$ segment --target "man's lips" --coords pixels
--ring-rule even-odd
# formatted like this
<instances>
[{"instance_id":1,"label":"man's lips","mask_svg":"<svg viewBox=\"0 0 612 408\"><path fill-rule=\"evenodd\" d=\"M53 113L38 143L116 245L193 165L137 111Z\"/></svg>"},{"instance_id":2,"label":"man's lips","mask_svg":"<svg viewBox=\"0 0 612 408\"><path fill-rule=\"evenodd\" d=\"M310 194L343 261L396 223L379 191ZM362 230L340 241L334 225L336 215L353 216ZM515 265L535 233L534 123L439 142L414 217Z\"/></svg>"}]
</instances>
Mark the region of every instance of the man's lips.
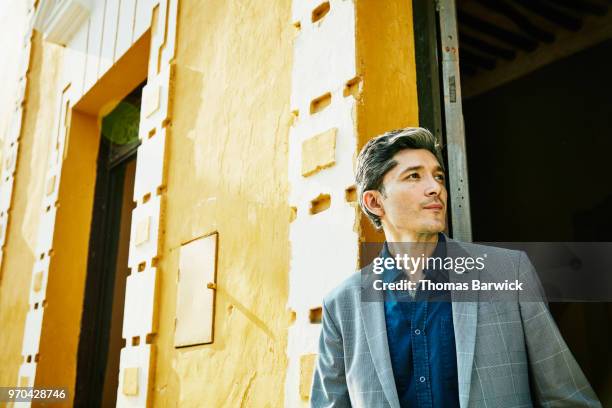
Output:
<instances>
[{"instance_id":1,"label":"man's lips","mask_svg":"<svg viewBox=\"0 0 612 408\"><path fill-rule=\"evenodd\" d=\"M439 209L439 210L443 209L443 208L442 204L441 204L433 203L435 204L430 204L424 207L424 209Z\"/></svg>"}]
</instances>

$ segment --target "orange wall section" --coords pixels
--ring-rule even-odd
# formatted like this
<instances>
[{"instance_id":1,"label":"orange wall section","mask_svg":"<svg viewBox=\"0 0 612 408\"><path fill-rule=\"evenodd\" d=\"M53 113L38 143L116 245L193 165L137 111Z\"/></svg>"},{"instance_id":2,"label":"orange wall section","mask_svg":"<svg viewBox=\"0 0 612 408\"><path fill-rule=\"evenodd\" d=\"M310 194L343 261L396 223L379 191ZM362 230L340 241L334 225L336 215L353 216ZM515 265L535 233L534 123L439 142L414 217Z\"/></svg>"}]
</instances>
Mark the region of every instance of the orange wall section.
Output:
<instances>
[{"instance_id":1,"label":"orange wall section","mask_svg":"<svg viewBox=\"0 0 612 408\"><path fill-rule=\"evenodd\" d=\"M62 169L58 200L59 204L55 222L54 239L46 295L46 303L40 340L39 357L35 383L35 387L67 387L69 396L74 397L78 343L80 331L90 230L95 184L99 142L97 121L96 117L73 111L69 129L70 135L67 153ZM70 403L62 403L57 406L70 406Z\"/></svg>"},{"instance_id":2,"label":"orange wall section","mask_svg":"<svg viewBox=\"0 0 612 408\"><path fill-rule=\"evenodd\" d=\"M179 7L171 137L167 142L167 196L164 226L165 236L160 264L159 321L153 395L153 406L283 407L283 393L287 361L286 352L289 315L287 310L289 254L288 155L288 131L290 124L291 67L294 29L291 23L291 2L229 2L218 0L181 0ZM178 263L181 244L214 231L218 232L218 268L214 344L174 349L174 340Z\"/></svg>"},{"instance_id":3,"label":"orange wall section","mask_svg":"<svg viewBox=\"0 0 612 408\"><path fill-rule=\"evenodd\" d=\"M356 122L358 137L358 151L370 139L392 129L418 125L418 105L412 7L411 1L401 0L356 0L356 46L357 70L363 81L363 86L358 105ZM377 233L368 218L360 212L360 239L370 242L384 241L383 233Z\"/></svg>"}]
</instances>

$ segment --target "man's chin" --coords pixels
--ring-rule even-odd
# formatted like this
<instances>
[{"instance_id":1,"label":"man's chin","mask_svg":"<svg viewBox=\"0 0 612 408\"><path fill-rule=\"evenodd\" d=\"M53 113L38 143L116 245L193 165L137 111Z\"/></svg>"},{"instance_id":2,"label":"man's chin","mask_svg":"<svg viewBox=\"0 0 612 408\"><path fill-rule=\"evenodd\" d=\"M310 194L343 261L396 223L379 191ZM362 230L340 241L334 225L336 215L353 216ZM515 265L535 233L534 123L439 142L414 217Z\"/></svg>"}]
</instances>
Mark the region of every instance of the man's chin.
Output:
<instances>
[{"instance_id":1,"label":"man's chin","mask_svg":"<svg viewBox=\"0 0 612 408\"><path fill-rule=\"evenodd\" d=\"M441 222L436 222L424 226L423 232L432 234L437 233L444 232L445 228L445 224Z\"/></svg>"}]
</instances>

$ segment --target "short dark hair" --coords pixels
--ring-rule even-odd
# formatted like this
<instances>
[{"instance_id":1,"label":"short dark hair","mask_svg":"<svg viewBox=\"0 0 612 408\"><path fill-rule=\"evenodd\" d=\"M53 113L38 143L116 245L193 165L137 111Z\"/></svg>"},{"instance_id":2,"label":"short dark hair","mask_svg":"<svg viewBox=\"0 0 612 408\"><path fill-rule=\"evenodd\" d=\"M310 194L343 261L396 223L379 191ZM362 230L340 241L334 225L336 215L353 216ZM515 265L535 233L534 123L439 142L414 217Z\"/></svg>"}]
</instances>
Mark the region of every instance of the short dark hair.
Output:
<instances>
[{"instance_id":1,"label":"short dark hair","mask_svg":"<svg viewBox=\"0 0 612 408\"><path fill-rule=\"evenodd\" d=\"M400 151L407 149L425 149L431 152L437 159L440 165L444 170L444 163L439 143L429 130L419 127L407 127L407 128L392 130L369 140L358 155L356 170L356 183L359 205L377 229L381 229L382 225L379 217L368 210L363 201L363 193L368 190L378 190L384 195L383 176L396 166L398 162L392 158Z\"/></svg>"}]
</instances>

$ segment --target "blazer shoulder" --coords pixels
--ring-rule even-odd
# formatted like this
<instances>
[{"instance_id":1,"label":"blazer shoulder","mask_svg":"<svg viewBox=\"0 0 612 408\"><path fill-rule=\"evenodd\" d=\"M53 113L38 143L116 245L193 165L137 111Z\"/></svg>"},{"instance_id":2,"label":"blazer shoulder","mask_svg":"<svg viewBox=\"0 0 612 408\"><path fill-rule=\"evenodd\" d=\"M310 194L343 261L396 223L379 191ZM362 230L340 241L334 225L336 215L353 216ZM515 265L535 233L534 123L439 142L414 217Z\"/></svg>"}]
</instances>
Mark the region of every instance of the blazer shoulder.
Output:
<instances>
[{"instance_id":1,"label":"blazer shoulder","mask_svg":"<svg viewBox=\"0 0 612 408\"><path fill-rule=\"evenodd\" d=\"M481 256L485 254L493 260L500 264L510 263L517 267L518 267L522 254L523 256L524 251L505 248L492 245L487 245L457 241L451 241L460 246L469 254L473 256Z\"/></svg>"},{"instance_id":2,"label":"blazer shoulder","mask_svg":"<svg viewBox=\"0 0 612 408\"><path fill-rule=\"evenodd\" d=\"M345 279L337 286L324 296L323 301L324 306L328 307L333 307L337 305L343 305L349 303L353 303L359 299L361 288L361 270L356 272L355 272Z\"/></svg>"}]
</instances>

